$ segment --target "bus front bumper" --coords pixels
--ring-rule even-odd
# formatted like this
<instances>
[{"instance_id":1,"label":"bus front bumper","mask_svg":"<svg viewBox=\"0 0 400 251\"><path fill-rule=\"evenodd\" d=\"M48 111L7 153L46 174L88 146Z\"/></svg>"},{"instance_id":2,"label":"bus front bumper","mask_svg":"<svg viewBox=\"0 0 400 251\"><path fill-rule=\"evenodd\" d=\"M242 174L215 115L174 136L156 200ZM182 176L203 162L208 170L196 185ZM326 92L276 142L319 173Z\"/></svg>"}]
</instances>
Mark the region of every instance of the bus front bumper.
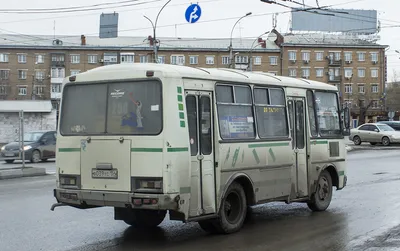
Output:
<instances>
[{"instance_id":1,"label":"bus front bumper","mask_svg":"<svg viewBox=\"0 0 400 251\"><path fill-rule=\"evenodd\" d=\"M56 207L66 205L82 209L86 209L96 207L108 206L115 207L127 207L139 209L160 210L179 210L179 204L180 196L177 194L141 194L125 192L94 191L90 190L77 190L56 188L53 192L58 203L54 204L51 209L52 211Z\"/></svg>"}]
</instances>

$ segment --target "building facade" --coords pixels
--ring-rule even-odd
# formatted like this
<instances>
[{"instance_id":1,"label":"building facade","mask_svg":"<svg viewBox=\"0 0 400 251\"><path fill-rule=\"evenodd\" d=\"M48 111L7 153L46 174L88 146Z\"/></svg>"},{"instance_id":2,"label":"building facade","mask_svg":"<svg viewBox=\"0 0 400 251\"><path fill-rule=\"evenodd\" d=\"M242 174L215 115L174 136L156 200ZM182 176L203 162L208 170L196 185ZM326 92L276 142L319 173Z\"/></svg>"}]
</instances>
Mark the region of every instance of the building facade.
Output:
<instances>
[{"instance_id":1,"label":"building facade","mask_svg":"<svg viewBox=\"0 0 400 251\"><path fill-rule=\"evenodd\" d=\"M371 120L376 121L385 111L384 97L386 77L385 46L363 40L347 37L343 35L311 34L280 34L273 29L267 39L233 39L234 68L239 69L268 72L279 75L316 80L336 85L340 91L341 101L351 106L354 121L360 120L360 115L364 114L367 121ZM61 97L61 83L66 76L74 75L103 65L123 63L139 63L152 62L153 56L152 37L124 37L101 39L95 36L66 36L55 39L50 36L36 36L24 37L16 35L9 35L10 37L0 42L0 100L52 100L54 108L58 108L58 102ZM160 38L158 53L158 63L184 65L198 67L213 67L228 68L230 63L229 45L230 39L198 39Z\"/></svg>"}]
</instances>

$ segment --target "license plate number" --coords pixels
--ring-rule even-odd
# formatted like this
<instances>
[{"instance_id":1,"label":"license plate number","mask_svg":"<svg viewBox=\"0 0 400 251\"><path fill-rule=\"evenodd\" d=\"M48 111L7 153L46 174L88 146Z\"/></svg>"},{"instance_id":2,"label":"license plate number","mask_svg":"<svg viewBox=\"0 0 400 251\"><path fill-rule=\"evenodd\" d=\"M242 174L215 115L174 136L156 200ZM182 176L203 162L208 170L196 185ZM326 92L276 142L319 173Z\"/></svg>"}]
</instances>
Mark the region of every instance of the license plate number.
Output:
<instances>
[{"instance_id":1,"label":"license plate number","mask_svg":"<svg viewBox=\"0 0 400 251\"><path fill-rule=\"evenodd\" d=\"M102 170L92 169L92 178L110 179L118 179L118 171L117 169L107 170Z\"/></svg>"},{"instance_id":2,"label":"license plate number","mask_svg":"<svg viewBox=\"0 0 400 251\"><path fill-rule=\"evenodd\" d=\"M7 157L14 157L14 153L5 153L4 155Z\"/></svg>"}]
</instances>

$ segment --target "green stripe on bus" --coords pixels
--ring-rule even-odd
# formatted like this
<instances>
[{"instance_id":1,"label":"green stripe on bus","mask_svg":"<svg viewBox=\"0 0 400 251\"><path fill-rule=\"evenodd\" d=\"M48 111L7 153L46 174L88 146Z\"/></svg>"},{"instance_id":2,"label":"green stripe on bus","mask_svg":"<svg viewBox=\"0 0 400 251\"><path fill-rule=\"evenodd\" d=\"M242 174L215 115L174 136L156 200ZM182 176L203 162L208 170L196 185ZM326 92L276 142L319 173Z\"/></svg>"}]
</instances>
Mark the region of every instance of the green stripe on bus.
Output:
<instances>
[{"instance_id":1,"label":"green stripe on bus","mask_svg":"<svg viewBox=\"0 0 400 251\"><path fill-rule=\"evenodd\" d=\"M58 151L61 152L79 152L82 150L79 148L59 148Z\"/></svg>"},{"instance_id":2,"label":"green stripe on bus","mask_svg":"<svg viewBox=\"0 0 400 251\"><path fill-rule=\"evenodd\" d=\"M182 147L184 148L167 148L167 152L184 152L188 151L188 148L186 147Z\"/></svg>"},{"instance_id":3,"label":"green stripe on bus","mask_svg":"<svg viewBox=\"0 0 400 251\"><path fill-rule=\"evenodd\" d=\"M259 156L258 155L256 149L253 149L252 153L253 153L254 158L256 161L258 165L260 162Z\"/></svg>"},{"instance_id":4,"label":"green stripe on bus","mask_svg":"<svg viewBox=\"0 0 400 251\"><path fill-rule=\"evenodd\" d=\"M178 109L181 111L185 110L184 109L183 104L178 104Z\"/></svg>"},{"instance_id":5,"label":"green stripe on bus","mask_svg":"<svg viewBox=\"0 0 400 251\"><path fill-rule=\"evenodd\" d=\"M180 119L184 119L184 112L179 112L179 117Z\"/></svg>"},{"instance_id":6,"label":"green stripe on bus","mask_svg":"<svg viewBox=\"0 0 400 251\"><path fill-rule=\"evenodd\" d=\"M343 171L341 171L339 172L338 173L339 176L344 176L345 174L345 172Z\"/></svg>"},{"instance_id":7,"label":"green stripe on bus","mask_svg":"<svg viewBox=\"0 0 400 251\"><path fill-rule=\"evenodd\" d=\"M328 144L328 141L326 140L321 141L314 140L313 139L312 144L322 145L320 144Z\"/></svg>"},{"instance_id":8,"label":"green stripe on bus","mask_svg":"<svg viewBox=\"0 0 400 251\"><path fill-rule=\"evenodd\" d=\"M182 87L177 87L177 91L180 95L182 92Z\"/></svg>"},{"instance_id":9,"label":"green stripe on bus","mask_svg":"<svg viewBox=\"0 0 400 251\"><path fill-rule=\"evenodd\" d=\"M289 142L280 142L276 143L267 143L253 144L249 144L248 147L251 148L269 147L285 146L289 146Z\"/></svg>"},{"instance_id":10,"label":"green stripe on bus","mask_svg":"<svg viewBox=\"0 0 400 251\"><path fill-rule=\"evenodd\" d=\"M180 102L184 101L183 100L183 96L181 95L177 95L177 100Z\"/></svg>"},{"instance_id":11,"label":"green stripe on bus","mask_svg":"<svg viewBox=\"0 0 400 251\"><path fill-rule=\"evenodd\" d=\"M131 148L131 152L163 152L163 149L161 148Z\"/></svg>"},{"instance_id":12,"label":"green stripe on bus","mask_svg":"<svg viewBox=\"0 0 400 251\"><path fill-rule=\"evenodd\" d=\"M185 125L185 121L181 120L180 123L180 127L183 127L184 129Z\"/></svg>"}]
</instances>

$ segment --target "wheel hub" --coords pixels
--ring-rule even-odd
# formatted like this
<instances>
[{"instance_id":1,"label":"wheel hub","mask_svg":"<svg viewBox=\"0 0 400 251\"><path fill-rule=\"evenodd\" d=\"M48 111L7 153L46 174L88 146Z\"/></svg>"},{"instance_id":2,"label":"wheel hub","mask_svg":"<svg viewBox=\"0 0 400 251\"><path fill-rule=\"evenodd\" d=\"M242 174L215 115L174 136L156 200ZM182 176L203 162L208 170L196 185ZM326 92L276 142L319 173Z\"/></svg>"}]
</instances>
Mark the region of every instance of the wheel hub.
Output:
<instances>
[{"instance_id":1,"label":"wheel hub","mask_svg":"<svg viewBox=\"0 0 400 251\"><path fill-rule=\"evenodd\" d=\"M319 190L318 195L319 193L319 198L322 200L326 199L329 195L329 189L328 182L324 176L319 182Z\"/></svg>"}]
</instances>

